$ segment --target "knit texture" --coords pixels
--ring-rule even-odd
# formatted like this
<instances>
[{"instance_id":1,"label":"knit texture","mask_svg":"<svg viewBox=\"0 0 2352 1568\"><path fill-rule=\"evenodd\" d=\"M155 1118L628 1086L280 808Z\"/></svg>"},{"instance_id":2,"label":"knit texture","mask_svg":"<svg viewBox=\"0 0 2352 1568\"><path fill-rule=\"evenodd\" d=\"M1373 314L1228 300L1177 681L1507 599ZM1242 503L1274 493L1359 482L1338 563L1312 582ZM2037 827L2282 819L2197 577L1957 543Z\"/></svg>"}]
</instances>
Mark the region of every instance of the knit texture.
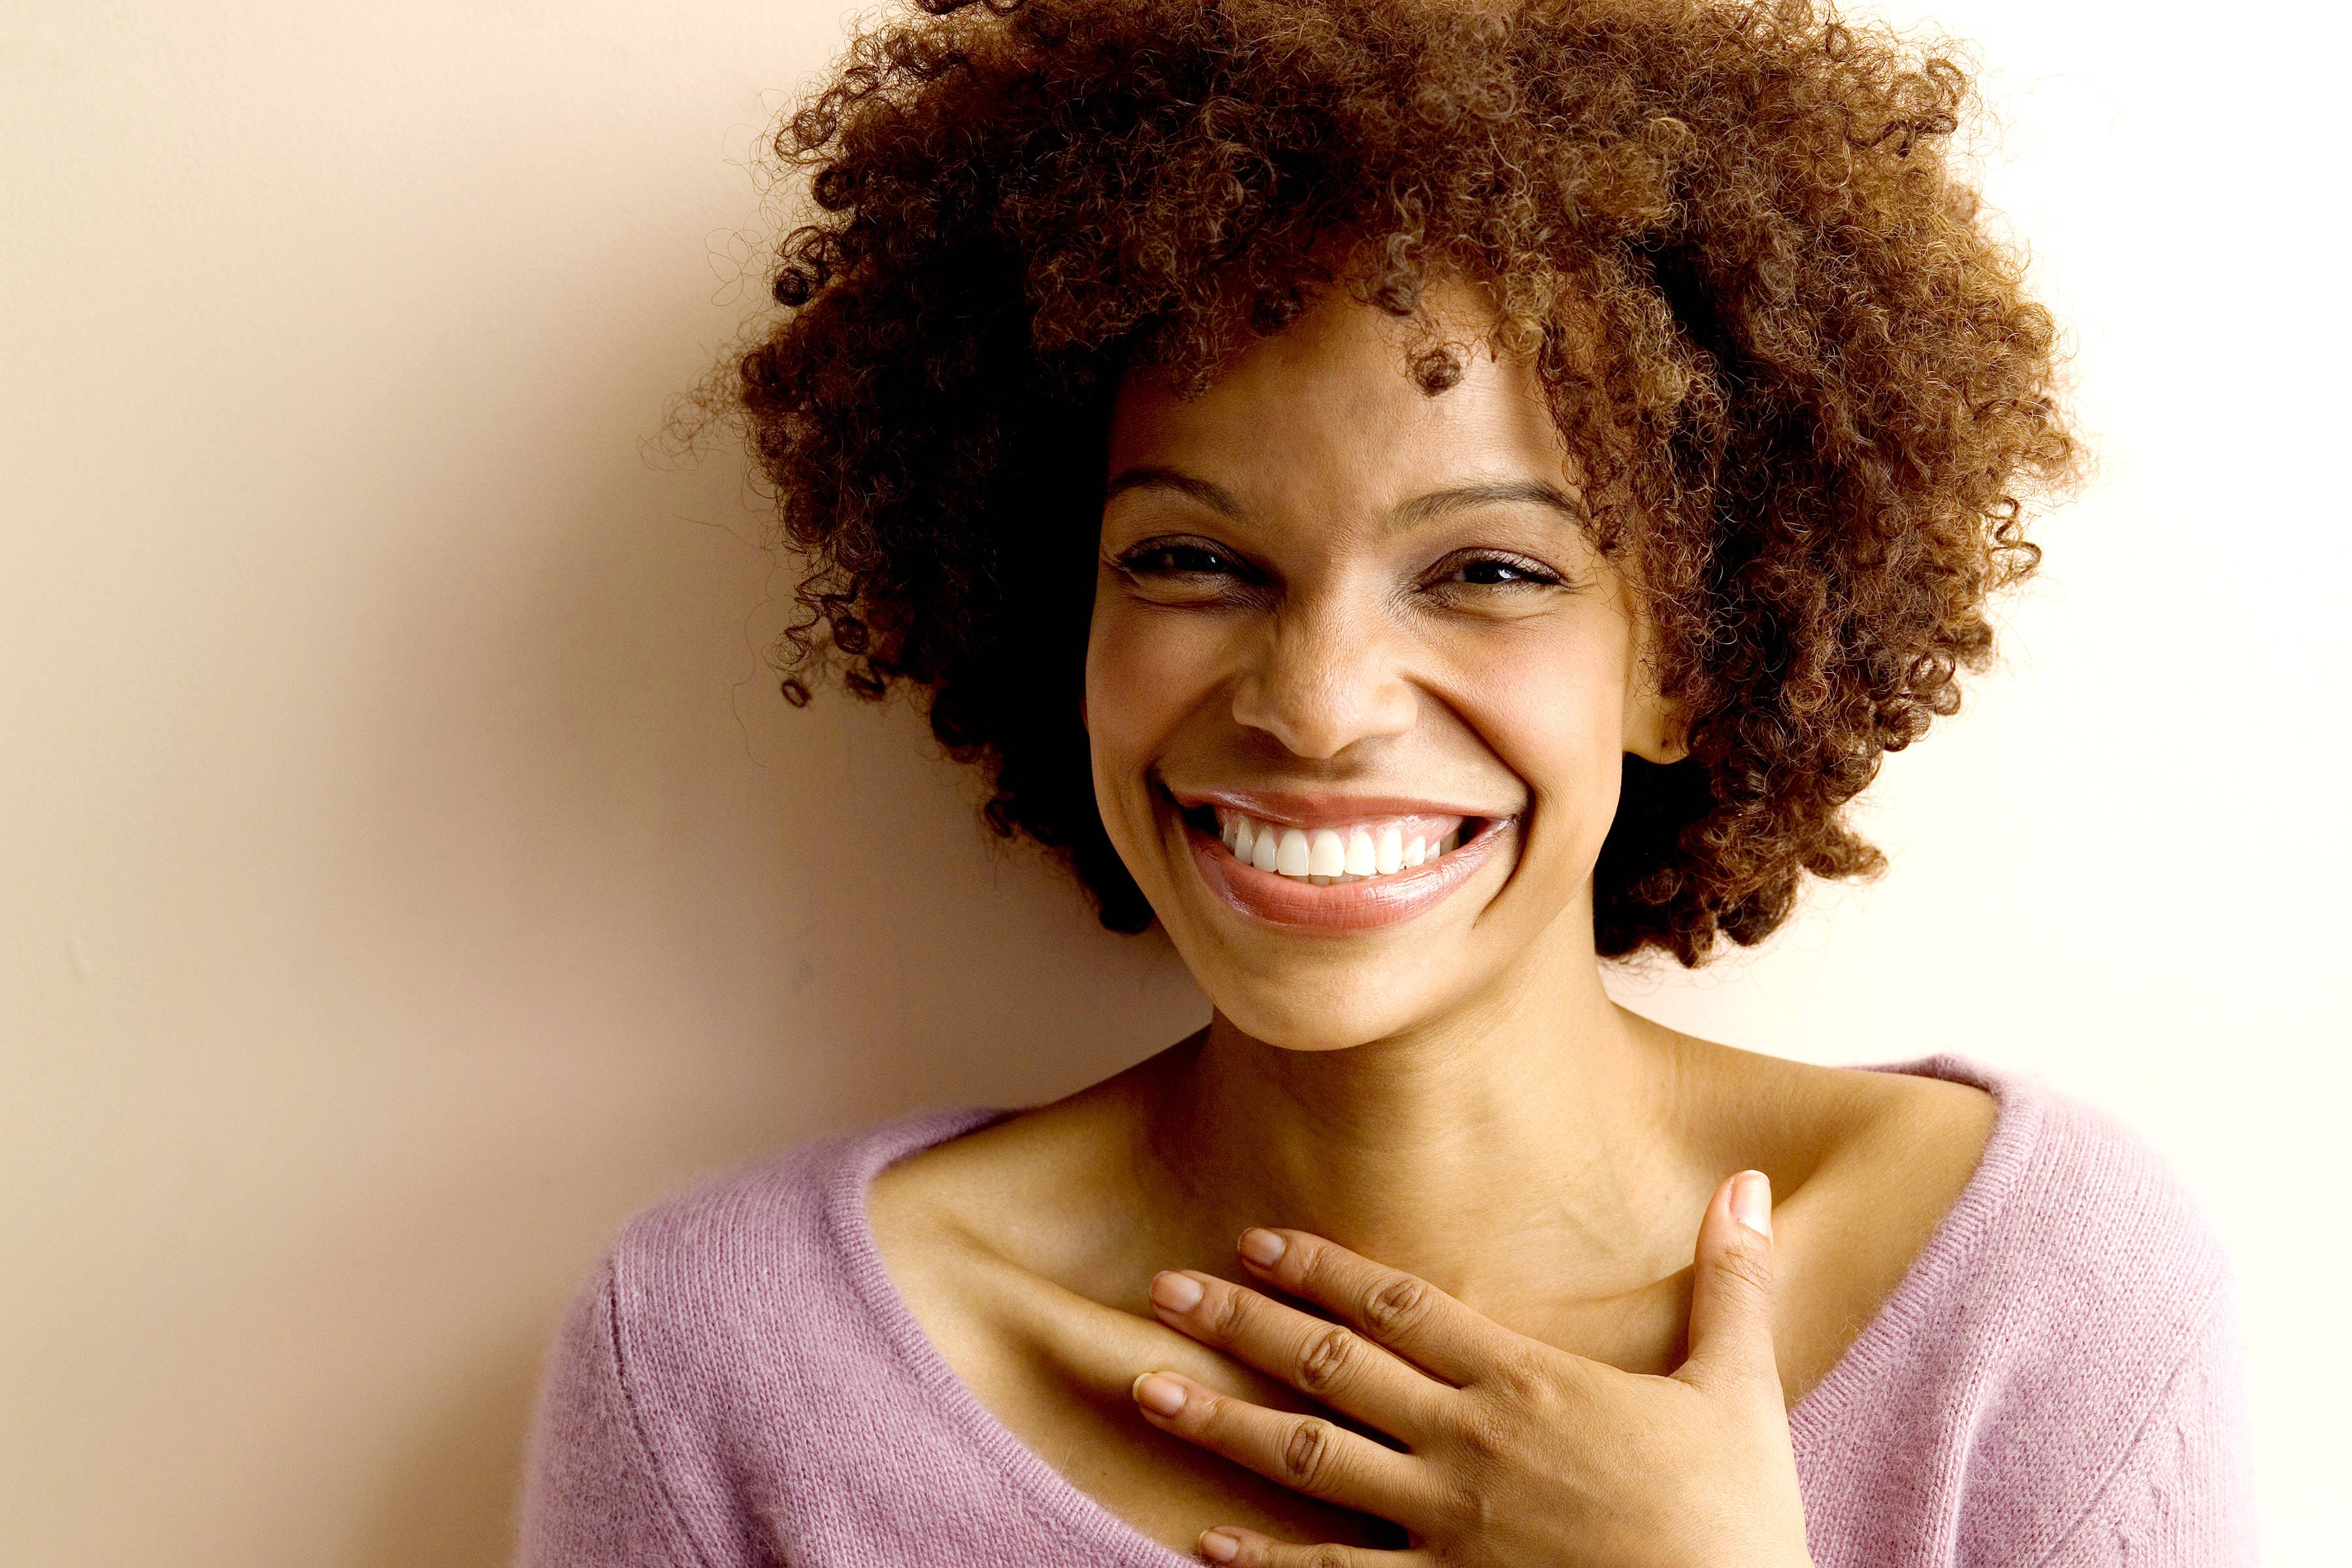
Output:
<instances>
[{"instance_id":1,"label":"knit texture","mask_svg":"<svg viewBox=\"0 0 2352 1568\"><path fill-rule=\"evenodd\" d=\"M1013 1113L978 1106L931 1111L813 1142L646 1210L623 1227L572 1302L544 1366L522 1497L520 1568L1170 1568L1193 1561L1141 1534L1066 1480L992 1415L940 1357L887 1276L865 1216L867 1184L885 1164ZM1816 1568L2062 1568L2253 1564L2256 1553L2239 1321L2231 1270L2210 1226L2157 1153L2113 1119L2032 1079L1948 1053L1867 1068L1975 1083L1997 1097L1997 1121L1975 1173L1891 1296L1830 1373L1789 1414Z\"/></svg>"}]
</instances>

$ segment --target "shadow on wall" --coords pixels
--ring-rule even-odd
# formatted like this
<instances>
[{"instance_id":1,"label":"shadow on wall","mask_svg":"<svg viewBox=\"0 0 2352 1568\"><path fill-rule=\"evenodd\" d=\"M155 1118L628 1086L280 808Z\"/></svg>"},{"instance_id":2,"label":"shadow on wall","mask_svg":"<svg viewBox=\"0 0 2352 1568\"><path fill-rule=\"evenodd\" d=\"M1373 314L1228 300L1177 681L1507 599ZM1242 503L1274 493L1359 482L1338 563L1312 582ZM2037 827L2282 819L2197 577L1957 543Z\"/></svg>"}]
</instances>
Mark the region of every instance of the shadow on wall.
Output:
<instances>
[{"instance_id":1,"label":"shadow on wall","mask_svg":"<svg viewBox=\"0 0 2352 1568\"><path fill-rule=\"evenodd\" d=\"M646 460L637 445L658 414L631 398L691 378L674 324L566 374L589 401L498 468L426 477L439 515L418 520L376 646L381 663L349 693L370 739L345 806L367 828L314 870L318 919L352 924L339 946L372 955L344 1004L404 1024L379 1031L375 1050L423 1061L408 1136L433 1159L392 1165L426 1272L386 1371L382 1502L349 1561L364 1565L505 1563L539 1360L566 1300L627 1215L697 1180L835 1130L935 1104L1038 1102L1100 1078L1198 1026L1207 1009L1162 939L1104 933L1080 894L1030 853L993 844L976 822L974 782L940 758L913 713L824 694L806 710L788 708L761 655L786 612L791 583L759 543L765 524L732 453L679 468Z\"/></svg>"}]
</instances>

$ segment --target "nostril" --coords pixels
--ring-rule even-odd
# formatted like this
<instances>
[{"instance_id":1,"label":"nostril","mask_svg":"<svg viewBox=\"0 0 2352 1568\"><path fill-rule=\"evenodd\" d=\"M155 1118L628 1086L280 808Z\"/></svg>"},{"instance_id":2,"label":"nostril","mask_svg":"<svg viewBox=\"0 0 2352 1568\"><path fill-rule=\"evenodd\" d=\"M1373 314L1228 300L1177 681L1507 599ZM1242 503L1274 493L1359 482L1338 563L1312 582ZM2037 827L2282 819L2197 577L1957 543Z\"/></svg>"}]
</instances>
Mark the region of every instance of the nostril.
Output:
<instances>
[{"instance_id":1,"label":"nostril","mask_svg":"<svg viewBox=\"0 0 2352 1568\"><path fill-rule=\"evenodd\" d=\"M1313 761L1328 761L1360 741L1399 735L1412 728L1419 705L1412 687L1397 669L1352 649L1349 658L1336 659L1277 659L1242 677L1234 686L1231 710L1234 722L1273 737L1296 756Z\"/></svg>"}]
</instances>

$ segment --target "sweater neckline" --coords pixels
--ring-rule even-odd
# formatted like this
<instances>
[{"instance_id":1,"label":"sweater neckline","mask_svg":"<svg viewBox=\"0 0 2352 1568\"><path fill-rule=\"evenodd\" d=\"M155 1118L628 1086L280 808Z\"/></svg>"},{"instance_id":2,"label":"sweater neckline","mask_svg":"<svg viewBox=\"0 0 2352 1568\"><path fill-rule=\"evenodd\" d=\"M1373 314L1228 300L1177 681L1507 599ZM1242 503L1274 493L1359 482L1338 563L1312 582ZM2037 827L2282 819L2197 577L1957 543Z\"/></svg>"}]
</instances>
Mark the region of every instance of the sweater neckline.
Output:
<instances>
[{"instance_id":1,"label":"sweater neckline","mask_svg":"<svg viewBox=\"0 0 2352 1568\"><path fill-rule=\"evenodd\" d=\"M838 1143L824 1184L824 1226L851 1285L898 1363L1007 1483L1008 1492L1039 1524L1065 1539L1110 1554L1115 1568L1197 1568L1198 1561L1145 1534L1073 1483L1022 1441L957 1374L923 1329L884 1267L866 1208L871 1181L890 1163L1019 1113L1023 1107L970 1106L925 1111L845 1136ZM1900 1364L1911 1342L1994 1228L2040 1131L2042 1104L2032 1080L1950 1051L1893 1062L1845 1064L1849 1068L1938 1078L1982 1088L1996 1099L1995 1121L1972 1174L1878 1310L1832 1366L1789 1411L1792 1446L1802 1475L1885 1373Z\"/></svg>"}]
</instances>

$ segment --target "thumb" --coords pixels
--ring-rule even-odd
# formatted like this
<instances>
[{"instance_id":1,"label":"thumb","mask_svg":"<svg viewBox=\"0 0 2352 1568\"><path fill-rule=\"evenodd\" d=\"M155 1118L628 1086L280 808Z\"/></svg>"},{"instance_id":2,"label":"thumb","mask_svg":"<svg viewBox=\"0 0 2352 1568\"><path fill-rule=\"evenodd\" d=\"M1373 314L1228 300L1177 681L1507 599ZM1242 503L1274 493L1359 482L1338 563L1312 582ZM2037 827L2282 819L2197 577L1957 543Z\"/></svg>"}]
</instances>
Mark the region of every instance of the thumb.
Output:
<instances>
[{"instance_id":1,"label":"thumb","mask_svg":"<svg viewBox=\"0 0 2352 1568\"><path fill-rule=\"evenodd\" d=\"M1702 1219L1695 1259L1686 1362L1676 1374L1705 1389L1745 1383L1770 1386L1777 1401L1780 1392L1772 1328L1773 1274L1770 1227L1771 1195L1769 1178L1759 1170L1736 1173L1720 1184Z\"/></svg>"}]
</instances>

